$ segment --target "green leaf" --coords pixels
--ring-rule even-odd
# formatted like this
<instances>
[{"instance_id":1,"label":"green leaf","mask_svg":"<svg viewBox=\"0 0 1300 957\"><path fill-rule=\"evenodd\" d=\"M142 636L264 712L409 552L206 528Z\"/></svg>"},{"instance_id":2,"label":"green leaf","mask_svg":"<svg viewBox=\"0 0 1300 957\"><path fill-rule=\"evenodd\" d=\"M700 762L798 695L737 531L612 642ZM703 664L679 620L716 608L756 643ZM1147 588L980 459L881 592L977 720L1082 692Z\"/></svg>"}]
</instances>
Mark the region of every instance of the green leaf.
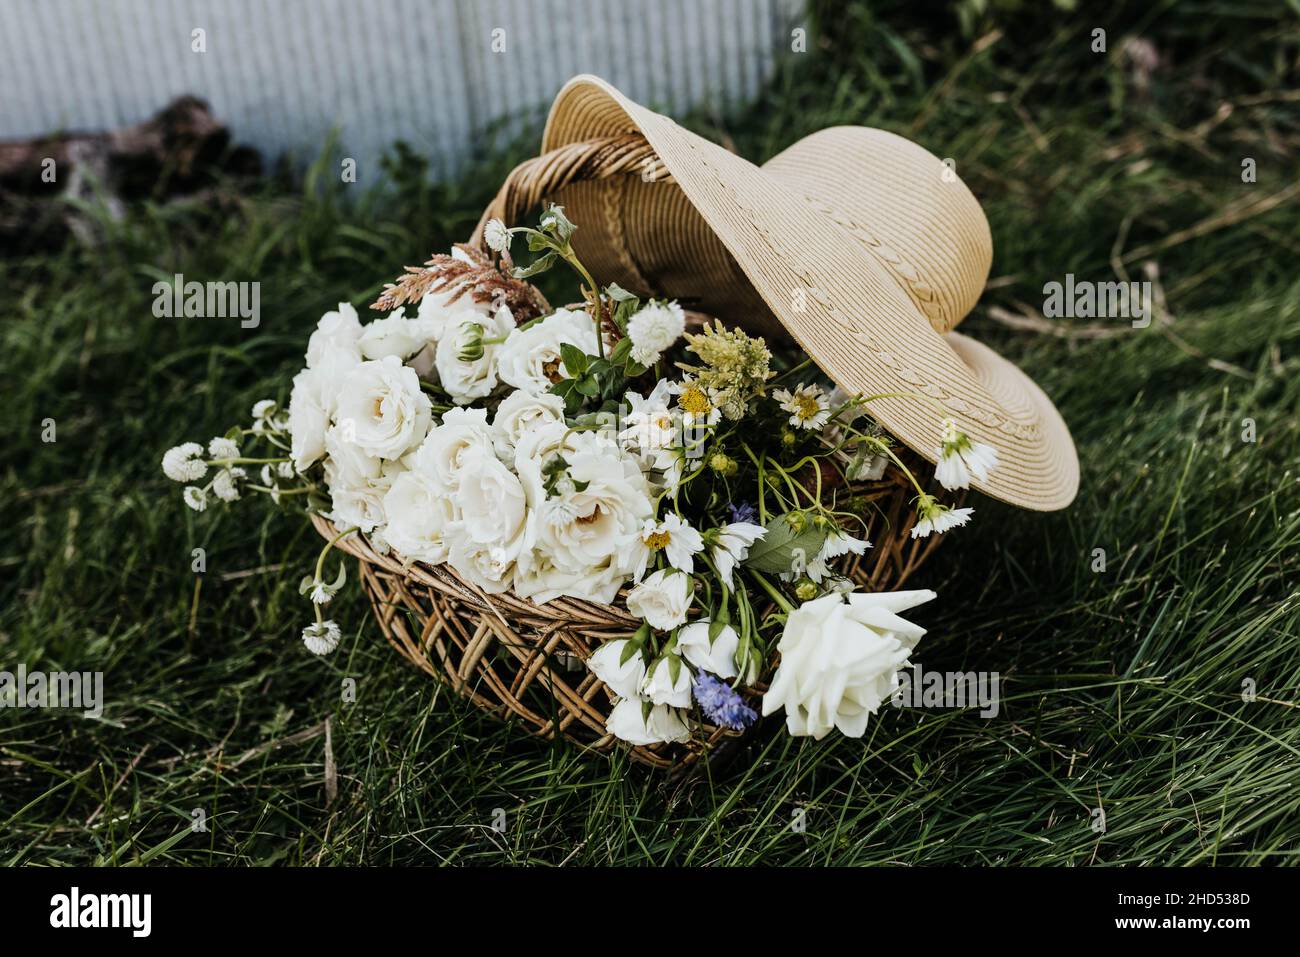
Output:
<instances>
[{"instance_id":1,"label":"green leaf","mask_svg":"<svg viewBox=\"0 0 1300 957\"><path fill-rule=\"evenodd\" d=\"M341 589L346 582L347 578L346 568L346 564L341 560L338 575L330 587L331 592L336 592Z\"/></svg>"},{"instance_id":2,"label":"green leaf","mask_svg":"<svg viewBox=\"0 0 1300 957\"><path fill-rule=\"evenodd\" d=\"M667 658L670 674L670 678L673 688L677 684L681 672L682 662L681 658L676 655L672 655Z\"/></svg>"},{"instance_id":3,"label":"green leaf","mask_svg":"<svg viewBox=\"0 0 1300 957\"><path fill-rule=\"evenodd\" d=\"M590 361L588 356L578 347L570 343L561 343L561 357L567 373L571 378L578 378L587 372Z\"/></svg>"},{"instance_id":4,"label":"green leaf","mask_svg":"<svg viewBox=\"0 0 1300 957\"><path fill-rule=\"evenodd\" d=\"M616 283L610 283L606 288L606 293L609 297L617 302L636 301L638 297L624 289Z\"/></svg>"},{"instance_id":5,"label":"green leaf","mask_svg":"<svg viewBox=\"0 0 1300 957\"><path fill-rule=\"evenodd\" d=\"M573 380L575 390L585 396L590 397L594 397L598 395L600 391L599 381L592 377L584 377L580 379Z\"/></svg>"},{"instance_id":6,"label":"green leaf","mask_svg":"<svg viewBox=\"0 0 1300 957\"><path fill-rule=\"evenodd\" d=\"M640 651L640 646L636 639L634 638L628 640L620 656L620 666L625 664L636 654Z\"/></svg>"},{"instance_id":7,"label":"green leaf","mask_svg":"<svg viewBox=\"0 0 1300 957\"><path fill-rule=\"evenodd\" d=\"M743 564L757 571L776 574L790 571L797 555L802 554L802 559L805 564L815 559L828 533L809 522L803 531L796 531L791 524L787 513L773 518L767 524L767 534L752 546Z\"/></svg>"},{"instance_id":8,"label":"green leaf","mask_svg":"<svg viewBox=\"0 0 1300 957\"><path fill-rule=\"evenodd\" d=\"M536 275L549 269L555 264L557 257L556 253L552 251L541 257L525 267L515 267L512 271L513 277L517 279L525 279Z\"/></svg>"},{"instance_id":9,"label":"green leaf","mask_svg":"<svg viewBox=\"0 0 1300 957\"><path fill-rule=\"evenodd\" d=\"M631 340L625 337L619 340L610 353L608 361L613 364L622 366L630 356L632 345Z\"/></svg>"}]
</instances>

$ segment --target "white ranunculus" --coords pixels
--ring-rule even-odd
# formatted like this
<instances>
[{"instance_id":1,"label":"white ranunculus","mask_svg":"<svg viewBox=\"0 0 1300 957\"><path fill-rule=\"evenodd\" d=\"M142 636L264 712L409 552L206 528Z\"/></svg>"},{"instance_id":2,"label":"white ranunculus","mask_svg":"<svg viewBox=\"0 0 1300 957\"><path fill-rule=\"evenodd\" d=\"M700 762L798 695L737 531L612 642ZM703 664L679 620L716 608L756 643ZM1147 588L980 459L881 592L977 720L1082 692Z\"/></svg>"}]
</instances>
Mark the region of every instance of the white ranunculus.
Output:
<instances>
[{"instance_id":1,"label":"white ranunculus","mask_svg":"<svg viewBox=\"0 0 1300 957\"><path fill-rule=\"evenodd\" d=\"M609 603L630 571L631 544L646 518L653 513L649 487L636 461L619 449L615 443L591 433L569 433L563 424L544 426L525 437L516 450L515 465L536 518L535 551L522 562L516 592L541 604L561 595ZM557 454L568 464L563 475L554 478L549 491L546 471Z\"/></svg>"},{"instance_id":2,"label":"white ranunculus","mask_svg":"<svg viewBox=\"0 0 1300 957\"><path fill-rule=\"evenodd\" d=\"M668 631L685 623L688 610L693 598L690 587L690 575L672 570L659 570L648 576L628 594L626 604L630 613L644 619L656 630Z\"/></svg>"},{"instance_id":3,"label":"white ranunculus","mask_svg":"<svg viewBox=\"0 0 1300 957\"><path fill-rule=\"evenodd\" d=\"M917 590L885 593L830 594L806 603L789 614L779 645L780 664L762 703L764 716L784 708L790 734L822 738L835 727L848 737L862 737L869 718L899 687L898 672L926 630L901 618L898 614L936 597L933 591Z\"/></svg>"},{"instance_id":4,"label":"white ranunculus","mask_svg":"<svg viewBox=\"0 0 1300 957\"><path fill-rule=\"evenodd\" d=\"M386 538L389 544L406 558L436 564L445 562L448 552L445 536L447 528L459 517L451 495L435 480L421 471L410 470L398 475L384 497L383 508L387 521Z\"/></svg>"},{"instance_id":5,"label":"white ranunculus","mask_svg":"<svg viewBox=\"0 0 1300 957\"><path fill-rule=\"evenodd\" d=\"M560 396L548 393L534 394L521 390L510 393L500 404L493 419L494 435L498 452L507 458L513 458L515 447L524 436L545 425L564 421L564 402Z\"/></svg>"},{"instance_id":6,"label":"white ranunculus","mask_svg":"<svg viewBox=\"0 0 1300 957\"><path fill-rule=\"evenodd\" d=\"M509 309L503 306L489 315L468 311L453 316L439 338L435 361L440 383L455 403L465 405L489 395L498 384L499 359L507 337L515 329L515 321Z\"/></svg>"},{"instance_id":7,"label":"white ranunculus","mask_svg":"<svg viewBox=\"0 0 1300 957\"><path fill-rule=\"evenodd\" d=\"M294 377L289 406L289 429L291 436L291 452L295 469L303 472L325 454L325 437L330 421L330 413L327 400L322 391L327 377L322 369L304 369Z\"/></svg>"},{"instance_id":8,"label":"white ranunculus","mask_svg":"<svg viewBox=\"0 0 1300 957\"><path fill-rule=\"evenodd\" d=\"M635 698L627 698L620 701L612 710L606 722L606 730L620 739L634 745L640 746L668 742L684 742L690 739L690 730L684 719L684 711L661 705L652 707L647 720L643 715L643 702Z\"/></svg>"},{"instance_id":9,"label":"white ranunculus","mask_svg":"<svg viewBox=\"0 0 1300 957\"><path fill-rule=\"evenodd\" d=\"M551 315L524 328L512 331L499 356L499 373L501 380L518 389L537 394L546 392L552 384L567 375L561 356L561 345L572 344L591 356L598 352L593 318L584 311L560 309Z\"/></svg>"},{"instance_id":10,"label":"white ranunculus","mask_svg":"<svg viewBox=\"0 0 1300 957\"><path fill-rule=\"evenodd\" d=\"M430 401L422 391L417 374L394 355L382 359L361 362L344 376L335 417L346 438L368 454L387 459L398 459L423 441L429 429L432 414Z\"/></svg>"},{"instance_id":11,"label":"white ranunculus","mask_svg":"<svg viewBox=\"0 0 1300 957\"><path fill-rule=\"evenodd\" d=\"M639 693L646 670L643 656L639 650L631 654L626 661L622 660L628 645L627 639L604 642L587 660L587 667L616 695L622 698L635 698Z\"/></svg>"},{"instance_id":12,"label":"white ranunculus","mask_svg":"<svg viewBox=\"0 0 1300 957\"><path fill-rule=\"evenodd\" d=\"M362 328L355 308L349 303L340 303L337 310L326 313L319 321L316 330L310 335L306 356L308 368L321 368L329 364L330 353L353 357L354 362L360 359L358 343L362 333Z\"/></svg>"},{"instance_id":13,"label":"white ranunculus","mask_svg":"<svg viewBox=\"0 0 1300 957\"><path fill-rule=\"evenodd\" d=\"M736 654L739 647L739 636L733 627L725 624L719 627L716 637L710 640L710 633L714 622L704 619L683 626L678 632L677 649L694 667L723 679L733 678L737 675Z\"/></svg>"},{"instance_id":14,"label":"white ranunculus","mask_svg":"<svg viewBox=\"0 0 1300 957\"><path fill-rule=\"evenodd\" d=\"M642 682L641 693L654 704L682 708L690 707L691 701L692 674L677 655L668 654L653 664Z\"/></svg>"},{"instance_id":15,"label":"white ranunculus","mask_svg":"<svg viewBox=\"0 0 1300 957\"><path fill-rule=\"evenodd\" d=\"M493 431L487 420L486 410L479 408L453 408L444 413L440 424L431 429L411 458L413 468L433 478L449 493L459 488L463 460L469 452L479 449L493 449Z\"/></svg>"},{"instance_id":16,"label":"white ranunculus","mask_svg":"<svg viewBox=\"0 0 1300 957\"><path fill-rule=\"evenodd\" d=\"M367 360L381 359L390 355L406 360L422 350L430 341L425 325L414 319L407 318L402 308L386 316L373 320L364 326L358 341L358 347L361 354Z\"/></svg>"}]
</instances>

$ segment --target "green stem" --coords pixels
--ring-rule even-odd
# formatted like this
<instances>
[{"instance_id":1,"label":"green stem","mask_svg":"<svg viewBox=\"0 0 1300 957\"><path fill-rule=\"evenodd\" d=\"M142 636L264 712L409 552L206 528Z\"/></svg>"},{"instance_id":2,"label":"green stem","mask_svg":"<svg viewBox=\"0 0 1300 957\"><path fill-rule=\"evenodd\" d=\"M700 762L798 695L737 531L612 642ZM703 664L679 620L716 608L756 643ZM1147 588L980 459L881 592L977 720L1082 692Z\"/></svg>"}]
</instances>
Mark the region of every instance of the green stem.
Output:
<instances>
[{"instance_id":1,"label":"green stem","mask_svg":"<svg viewBox=\"0 0 1300 957\"><path fill-rule=\"evenodd\" d=\"M760 573L751 569L747 569L750 575L787 614L795 611L795 606L777 589L769 583L765 577Z\"/></svg>"}]
</instances>

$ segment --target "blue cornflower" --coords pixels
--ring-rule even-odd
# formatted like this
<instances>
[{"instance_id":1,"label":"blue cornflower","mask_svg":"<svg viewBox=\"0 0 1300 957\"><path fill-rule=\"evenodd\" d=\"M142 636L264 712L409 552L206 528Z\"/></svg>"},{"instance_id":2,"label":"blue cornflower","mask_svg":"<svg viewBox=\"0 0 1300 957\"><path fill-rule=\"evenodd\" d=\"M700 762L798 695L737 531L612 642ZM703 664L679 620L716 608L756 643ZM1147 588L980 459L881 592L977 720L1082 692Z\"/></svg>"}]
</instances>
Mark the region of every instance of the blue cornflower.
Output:
<instances>
[{"instance_id":1,"label":"blue cornflower","mask_svg":"<svg viewBox=\"0 0 1300 957\"><path fill-rule=\"evenodd\" d=\"M718 726L738 731L743 730L758 717L756 712L745 704L740 695L728 685L708 673L699 673L693 687L694 696L707 718Z\"/></svg>"},{"instance_id":2,"label":"blue cornflower","mask_svg":"<svg viewBox=\"0 0 1300 957\"><path fill-rule=\"evenodd\" d=\"M757 512L754 506L748 503L743 502L738 504L730 502L727 506L731 523L744 523L757 524Z\"/></svg>"}]
</instances>

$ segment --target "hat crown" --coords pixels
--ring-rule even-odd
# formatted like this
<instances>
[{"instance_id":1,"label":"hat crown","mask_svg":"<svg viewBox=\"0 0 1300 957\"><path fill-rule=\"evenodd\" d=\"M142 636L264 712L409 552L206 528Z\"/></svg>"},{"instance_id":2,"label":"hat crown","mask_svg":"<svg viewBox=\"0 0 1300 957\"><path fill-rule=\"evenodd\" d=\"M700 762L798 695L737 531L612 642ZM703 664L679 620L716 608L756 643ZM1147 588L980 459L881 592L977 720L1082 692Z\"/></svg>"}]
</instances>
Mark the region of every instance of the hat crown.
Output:
<instances>
[{"instance_id":1,"label":"hat crown","mask_svg":"<svg viewBox=\"0 0 1300 957\"><path fill-rule=\"evenodd\" d=\"M988 222L977 200L957 175L954 167L913 142L883 130L848 126L828 128L808 135L764 164L762 170L805 199L810 206L838 225L881 263L940 334L949 331L969 313L981 294L988 277L993 252Z\"/></svg>"}]
</instances>

